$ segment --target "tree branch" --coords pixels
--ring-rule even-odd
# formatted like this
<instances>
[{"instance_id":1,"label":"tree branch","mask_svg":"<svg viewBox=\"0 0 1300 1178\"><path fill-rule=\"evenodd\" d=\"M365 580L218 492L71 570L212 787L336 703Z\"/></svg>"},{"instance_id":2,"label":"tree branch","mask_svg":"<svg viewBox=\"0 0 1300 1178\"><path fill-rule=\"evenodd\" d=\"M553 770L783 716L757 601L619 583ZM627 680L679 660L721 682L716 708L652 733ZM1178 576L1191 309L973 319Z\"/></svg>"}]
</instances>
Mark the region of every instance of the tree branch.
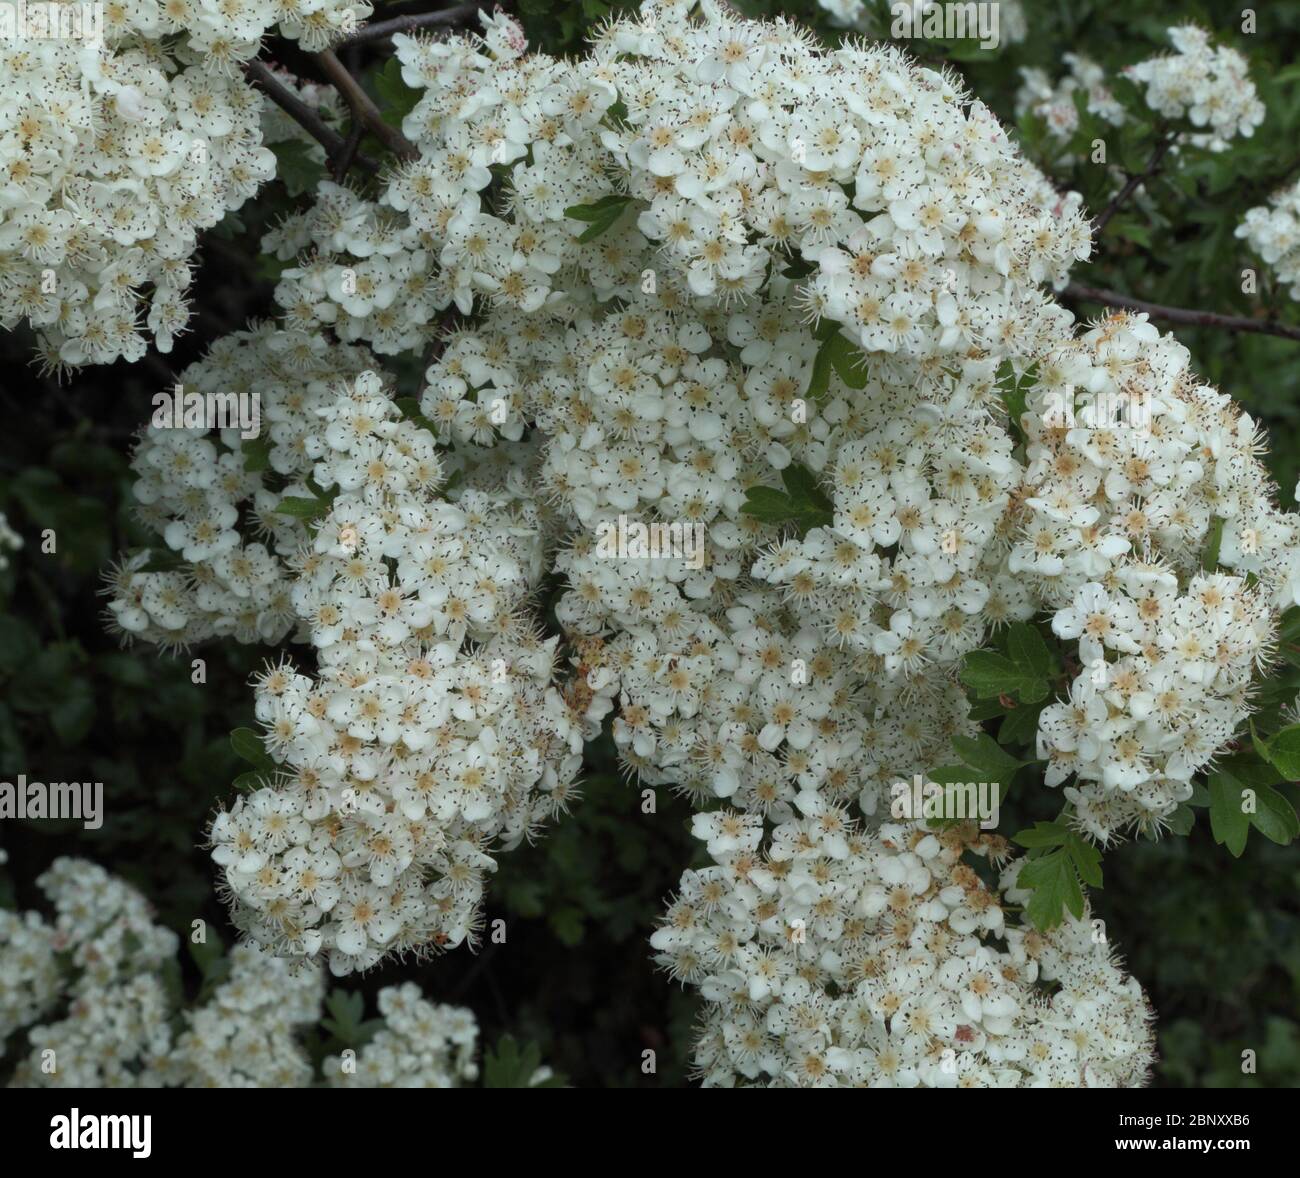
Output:
<instances>
[{"instance_id":1,"label":"tree branch","mask_svg":"<svg viewBox=\"0 0 1300 1178\"><path fill-rule=\"evenodd\" d=\"M334 46L335 50L388 39L397 34L413 32L422 28L470 23L478 12L489 7L491 0L472 0L441 11L406 15L366 25Z\"/></svg>"},{"instance_id":2,"label":"tree branch","mask_svg":"<svg viewBox=\"0 0 1300 1178\"><path fill-rule=\"evenodd\" d=\"M1099 238L1110 220L1135 191L1158 172L1165 156L1176 141L1177 136L1171 134L1164 137L1156 146L1146 168L1142 172L1130 175L1124 186L1109 203L1097 219L1095 225L1094 237Z\"/></svg>"},{"instance_id":3,"label":"tree branch","mask_svg":"<svg viewBox=\"0 0 1300 1178\"><path fill-rule=\"evenodd\" d=\"M325 124L312 109L278 81L268 66L262 61L250 61L244 65L244 74L250 82L259 89L324 147L330 161L343 157L347 146L343 138ZM380 166L364 155L356 152L355 161L370 172L378 172Z\"/></svg>"},{"instance_id":4,"label":"tree branch","mask_svg":"<svg viewBox=\"0 0 1300 1178\"><path fill-rule=\"evenodd\" d=\"M1259 319L1243 316L1224 315L1207 311L1174 307L1142 301L1113 291L1070 283L1064 292L1066 296L1120 309L1146 313L1154 318L1191 326L1219 328L1233 332L1263 334L1300 341L1300 327L1284 324L1272 319Z\"/></svg>"},{"instance_id":5,"label":"tree branch","mask_svg":"<svg viewBox=\"0 0 1300 1178\"><path fill-rule=\"evenodd\" d=\"M413 159L418 157L418 151L400 131L385 122L378 107L354 77L338 59L332 50L324 50L315 55L327 77L344 96L352 110L354 119L363 120L372 133L393 153L403 159Z\"/></svg>"}]
</instances>

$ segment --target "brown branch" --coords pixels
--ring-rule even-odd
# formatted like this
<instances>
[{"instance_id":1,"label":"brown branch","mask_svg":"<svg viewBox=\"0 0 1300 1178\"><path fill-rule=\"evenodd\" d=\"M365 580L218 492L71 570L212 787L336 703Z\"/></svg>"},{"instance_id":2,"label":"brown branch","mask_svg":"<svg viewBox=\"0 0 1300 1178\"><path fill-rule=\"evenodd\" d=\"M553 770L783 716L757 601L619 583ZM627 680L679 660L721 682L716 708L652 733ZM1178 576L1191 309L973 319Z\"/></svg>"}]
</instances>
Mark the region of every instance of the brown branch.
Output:
<instances>
[{"instance_id":1,"label":"brown branch","mask_svg":"<svg viewBox=\"0 0 1300 1178\"><path fill-rule=\"evenodd\" d=\"M375 136L393 153L403 159L413 159L418 157L418 150L399 130L385 123L381 111L355 78L339 60L333 51L325 50L314 55L328 78L343 95L352 110L354 119L361 119Z\"/></svg>"},{"instance_id":2,"label":"brown branch","mask_svg":"<svg viewBox=\"0 0 1300 1178\"><path fill-rule=\"evenodd\" d=\"M472 0L438 12L412 14L366 25L334 46L335 50L388 39L397 34L410 33L422 28L469 23L478 12L489 7L493 0Z\"/></svg>"},{"instance_id":3,"label":"brown branch","mask_svg":"<svg viewBox=\"0 0 1300 1178\"><path fill-rule=\"evenodd\" d=\"M336 183L342 183L345 176L359 149L359 145L364 131L364 123L359 119L353 116L347 139L340 153L332 162L332 171Z\"/></svg>"},{"instance_id":4,"label":"brown branch","mask_svg":"<svg viewBox=\"0 0 1300 1178\"><path fill-rule=\"evenodd\" d=\"M1097 219L1095 225L1094 237L1099 238L1110 220L1135 191L1139 187L1155 176L1159 170L1165 156L1178 138L1174 135L1165 135L1156 146L1146 168L1140 173L1131 174L1123 187L1110 202Z\"/></svg>"},{"instance_id":5,"label":"brown branch","mask_svg":"<svg viewBox=\"0 0 1300 1178\"><path fill-rule=\"evenodd\" d=\"M1167 306L1148 302L1108 290L1071 283L1064 290L1067 296L1120 309L1146 313L1152 317L1190 326L1218 328L1234 332L1264 334L1300 341L1300 327L1284 324L1272 319L1259 319L1243 316L1224 315L1213 312Z\"/></svg>"},{"instance_id":6,"label":"brown branch","mask_svg":"<svg viewBox=\"0 0 1300 1178\"><path fill-rule=\"evenodd\" d=\"M259 89L324 147L328 157L332 161L343 157L347 147L345 140L324 122L311 108L277 80L268 66L262 61L251 61L244 65L245 77ZM356 152L355 161L370 172L378 172L380 166L368 157Z\"/></svg>"}]
</instances>

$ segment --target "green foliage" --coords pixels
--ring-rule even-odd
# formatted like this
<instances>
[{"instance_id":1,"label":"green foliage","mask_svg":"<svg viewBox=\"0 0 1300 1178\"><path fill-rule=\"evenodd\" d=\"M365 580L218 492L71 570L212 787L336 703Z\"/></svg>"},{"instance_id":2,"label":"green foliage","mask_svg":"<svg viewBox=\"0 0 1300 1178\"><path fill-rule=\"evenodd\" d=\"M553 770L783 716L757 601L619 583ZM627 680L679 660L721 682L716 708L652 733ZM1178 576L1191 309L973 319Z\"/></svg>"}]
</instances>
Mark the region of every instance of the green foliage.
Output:
<instances>
[{"instance_id":1,"label":"green foliage","mask_svg":"<svg viewBox=\"0 0 1300 1178\"><path fill-rule=\"evenodd\" d=\"M764 522L775 525L792 525L800 537L812 528L829 526L834 520L833 503L818 485L815 476L800 464L792 463L782 471L783 491L763 486L750 487L746 492L746 501L740 510Z\"/></svg>"},{"instance_id":2,"label":"green foliage","mask_svg":"<svg viewBox=\"0 0 1300 1178\"><path fill-rule=\"evenodd\" d=\"M561 1088L567 1086L564 1078L557 1074L535 1083L529 1082L542 1064L541 1051L535 1043L528 1043L521 1048L512 1035L505 1035L498 1040L495 1046L485 1053L483 1072L483 1088Z\"/></svg>"},{"instance_id":3,"label":"green foliage","mask_svg":"<svg viewBox=\"0 0 1300 1178\"><path fill-rule=\"evenodd\" d=\"M842 333L838 324L828 320L824 320L817 333L821 343L814 359L807 395L815 401L822 402L829 394L832 371L849 389L860 390L866 386L868 378L862 355Z\"/></svg>"},{"instance_id":4,"label":"green foliage","mask_svg":"<svg viewBox=\"0 0 1300 1178\"><path fill-rule=\"evenodd\" d=\"M976 699L989 699L1010 696L1024 705L1038 704L1047 699L1057 668L1057 662L1038 629L1027 623L1016 623L1008 628L998 650L978 650L970 652L962 661L961 679Z\"/></svg>"},{"instance_id":5,"label":"green foliage","mask_svg":"<svg viewBox=\"0 0 1300 1178\"><path fill-rule=\"evenodd\" d=\"M423 91L407 86L401 76L401 64L395 56L388 59L373 75L373 87L378 96L380 109L385 123L399 130L405 117L410 114L421 98Z\"/></svg>"},{"instance_id":6,"label":"green foliage","mask_svg":"<svg viewBox=\"0 0 1300 1178\"><path fill-rule=\"evenodd\" d=\"M1018 876L1018 885L1032 893L1025 910L1027 918L1038 928L1046 931L1062 922L1066 910L1076 918L1082 918L1084 911L1083 885L1098 888L1102 887L1101 853L1060 822L1038 822L1033 828L1019 831L1012 840L1029 850Z\"/></svg>"},{"instance_id":7,"label":"green foliage","mask_svg":"<svg viewBox=\"0 0 1300 1178\"><path fill-rule=\"evenodd\" d=\"M295 139L272 144L270 148L277 160L276 175L283 183L289 196L296 197L313 191L326 174L323 161L313 157L321 155L319 147L301 140Z\"/></svg>"},{"instance_id":8,"label":"green foliage","mask_svg":"<svg viewBox=\"0 0 1300 1178\"><path fill-rule=\"evenodd\" d=\"M565 209L566 217L587 223L588 227L579 235L578 240L584 243L593 240L612 228L629 206L632 198L626 195L610 194L592 203L570 206Z\"/></svg>"}]
</instances>

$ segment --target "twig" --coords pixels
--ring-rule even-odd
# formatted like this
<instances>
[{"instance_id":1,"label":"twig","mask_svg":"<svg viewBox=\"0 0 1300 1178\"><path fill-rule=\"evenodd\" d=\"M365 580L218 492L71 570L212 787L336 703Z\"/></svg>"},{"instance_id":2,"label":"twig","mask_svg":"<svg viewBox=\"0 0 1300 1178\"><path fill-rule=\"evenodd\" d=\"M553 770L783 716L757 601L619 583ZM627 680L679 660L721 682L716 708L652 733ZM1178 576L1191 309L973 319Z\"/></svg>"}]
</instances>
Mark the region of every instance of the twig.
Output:
<instances>
[{"instance_id":1,"label":"twig","mask_svg":"<svg viewBox=\"0 0 1300 1178\"><path fill-rule=\"evenodd\" d=\"M1143 301L1113 291L1072 283L1066 287L1065 294L1076 299L1095 302L1120 309L1146 313L1152 317L1191 326L1219 328L1234 332L1264 334L1300 341L1300 327L1283 324L1271 319L1259 319L1243 316L1224 315L1213 312L1167 306Z\"/></svg>"},{"instance_id":2,"label":"twig","mask_svg":"<svg viewBox=\"0 0 1300 1178\"><path fill-rule=\"evenodd\" d=\"M341 183L357 153L364 130L364 124L360 118L352 117L348 136L342 150L332 163L332 171L336 183Z\"/></svg>"},{"instance_id":3,"label":"twig","mask_svg":"<svg viewBox=\"0 0 1300 1178\"><path fill-rule=\"evenodd\" d=\"M1110 202L1096 220L1094 236L1099 238L1110 220L1134 192L1139 187L1154 176L1158 171L1165 156L1176 141L1176 135L1166 135L1156 146L1146 168L1140 173L1131 174L1123 187Z\"/></svg>"},{"instance_id":4,"label":"twig","mask_svg":"<svg viewBox=\"0 0 1300 1178\"><path fill-rule=\"evenodd\" d=\"M260 61L252 61L245 64L244 71L249 81L260 89L325 148L328 157L332 160L339 158L346 148L346 143L340 135L325 124L311 108L279 82L265 63ZM362 153L355 153L355 162L370 172L379 172L379 165Z\"/></svg>"},{"instance_id":5,"label":"twig","mask_svg":"<svg viewBox=\"0 0 1300 1178\"><path fill-rule=\"evenodd\" d=\"M372 133L396 155L404 159L418 158L418 151L400 131L384 122L381 111L355 78L338 59L332 50L324 50L315 55L327 77L344 96L352 110L354 119L363 120Z\"/></svg>"},{"instance_id":6,"label":"twig","mask_svg":"<svg viewBox=\"0 0 1300 1178\"><path fill-rule=\"evenodd\" d=\"M443 25L450 26L469 22L477 12L488 7L492 0L472 0L438 12L410 14L367 25L334 46L335 50L387 39L397 34L412 32L421 28Z\"/></svg>"}]
</instances>

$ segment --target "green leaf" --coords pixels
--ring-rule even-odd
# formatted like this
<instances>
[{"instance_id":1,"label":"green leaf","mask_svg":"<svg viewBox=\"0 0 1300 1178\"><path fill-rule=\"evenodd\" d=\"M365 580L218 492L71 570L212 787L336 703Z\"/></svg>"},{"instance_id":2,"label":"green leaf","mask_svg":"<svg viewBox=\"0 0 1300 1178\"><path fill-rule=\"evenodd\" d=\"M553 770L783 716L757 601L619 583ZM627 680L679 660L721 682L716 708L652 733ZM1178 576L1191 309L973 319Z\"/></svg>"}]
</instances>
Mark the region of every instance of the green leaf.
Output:
<instances>
[{"instance_id":1,"label":"green leaf","mask_svg":"<svg viewBox=\"0 0 1300 1178\"><path fill-rule=\"evenodd\" d=\"M1018 379L1010 362L1004 362L998 372L998 383L1002 399L1011 425L1017 438L1024 440L1025 435L1021 419L1027 410L1027 395L1037 381L1037 365L1031 365Z\"/></svg>"},{"instance_id":2,"label":"green leaf","mask_svg":"<svg viewBox=\"0 0 1300 1178\"><path fill-rule=\"evenodd\" d=\"M999 782L1004 786L1009 785L1016 772L1027 763L1009 754L988 733L981 733L973 738L959 735L952 738L952 744L964 763L982 775L981 779Z\"/></svg>"},{"instance_id":3,"label":"green leaf","mask_svg":"<svg viewBox=\"0 0 1300 1178\"><path fill-rule=\"evenodd\" d=\"M1038 629L1027 623L1019 622L1009 626L1007 640L1008 652L1014 663L1024 672L1044 678L1051 678L1057 671L1056 661Z\"/></svg>"},{"instance_id":4,"label":"green leaf","mask_svg":"<svg viewBox=\"0 0 1300 1178\"><path fill-rule=\"evenodd\" d=\"M1084 911L1084 898L1073 861L1064 847L1025 862L1018 875L1019 886L1032 891L1025 910L1030 921L1040 930L1046 931L1061 924L1064 908L1077 918L1081 918Z\"/></svg>"},{"instance_id":5,"label":"green leaf","mask_svg":"<svg viewBox=\"0 0 1300 1178\"><path fill-rule=\"evenodd\" d=\"M341 1043L354 1048L361 1045L368 1036L362 1034L365 1002L363 995L358 992L349 992L335 989L331 991L324 1004L332 1017L322 1019L322 1026L337 1038Z\"/></svg>"},{"instance_id":6,"label":"green leaf","mask_svg":"<svg viewBox=\"0 0 1300 1178\"><path fill-rule=\"evenodd\" d=\"M1032 849L1062 846L1066 843L1070 835L1068 828L1058 822L1048 822L1038 821L1033 827L1021 831L1012 836L1012 841L1023 847Z\"/></svg>"},{"instance_id":7,"label":"green leaf","mask_svg":"<svg viewBox=\"0 0 1300 1178\"><path fill-rule=\"evenodd\" d=\"M978 698L995 698L1005 695L1018 697L1022 703L1037 703L1046 698L1048 690L1046 681L1024 673L1009 659L993 651L977 650L968 653L963 660L960 675L962 682L972 689Z\"/></svg>"},{"instance_id":8,"label":"green leaf","mask_svg":"<svg viewBox=\"0 0 1300 1178\"><path fill-rule=\"evenodd\" d=\"M1300 836L1300 819L1290 801L1279 791L1271 787L1262 787L1256 791L1256 811L1248 816L1252 825L1266 838L1280 845L1287 845Z\"/></svg>"},{"instance_id":9,"label":"green leaf","mask_svg":"<svg viewBox=\"0 0 1300 1178\"><path fill-rule=\"evenodd\" d=\"M841 332L838 323L823 318L814 334L822 341L813 363L807 394L811 398L820 402L829 394L831 372L839 376L842 382L852 389L863 389L867 383L868 375L862 365L863 356Z\"/></svg>"},{"instance_id":10,"label":"green leaf","mask_svg":"<svg viewBox=\"0 0 1300 1178\"><path fill-rule=\"evenodd\" d=\"M792 464L782 471L782 480L786 488L785 492L762 486L750 488L746 491L746 501L740 510L773 525L794 524L801 536L814 527L827 527L834 521L833 503L821 489L812 473L798 464Z\"/></svg>"},{"instance_id":11,"label":"green leaf","mask_svg":"<svg viewBox=\"0 0 1300 1178\"><path fill-rule=\"evenodd\" d=\"M313 522L324 516L328 512L331 500L327 498L310 498L298 496L285 496L274 510L278 513Z\"/></svg>"},{"instance_id":12,"label":"green leaf","mask_svg":"<svg viewBox=\"0 0 1300 1178\"><path fill-rule=\"evenodd\" d=\"M998 730L998 742L1003 745L1033 747L1035 743L1039 717L1047 702L1043 701L1036 704L1019 706L1005 713L1005 717Z\"/></svg>"},{"instance_id":13,"label":"green leaf","mask_svg":"<svg viewBox=\"0 0 1300 1178\"><path fill-rule=\"evenodd\" d=\"M401 76L401 63L395 56L388 59L383 69L374 75L374 88L379 97L383 121L390 126L400 129L403 121L417 105L423 92L406 85Z\"/></svg>"},{"instance_id":14,"label":"green leaf","mask_svg":"<svg viewBox=\"0 0 1300 1178\"><path fill-rule=\"evenodd\" d=\"M269 470L271 442L265 435L242 440L241 447L245 470L251 473Z\"/></svg>"},{"instance_id":15,"label":"green leaf","mask_svg":"<svg viewBox=\"0 0 1300 1178\"><path fill-rule=\"evenodd\" d=\"M240 758L252 764L259 770L274 770L275 762L266 752L263 739L255 730L245 727L233 730L230 737L231 747Z\"/></svg>"},{"instance_id":16,"label":"green leaf","mask_svg":"<svg viewBox=\"0 0 1300 1178\"><path fill-rule=\"evenodd\" d=\"M1219 559L1225 520L1221 517L1213 517L1207 537L1206 544L1201 557L1201 568L1212 571L1219 567Z\"/></svg>"},{"instance_id":17,"label":"green leaf","mask_svg":"<svg viewBox=\"0 0 1300 1178\"><path fill-rule=\"evenodd\" d=\"M1173 833L1185 837L1189 835L1194 825L1195 819L1195 810L1186 804L1182 804L1168 818L1169 828Z\"/></svg>"},{"instance_id":18,"label":"green leaf","mask_svg":"<svg viewBox=\"0 0 1300 1178\"><path fill-rule=\"evenodd\" d=\"M315 144L296 139L291 139L268 145L277 160L276 175L284 183L286 190L292 198L314 190L325 175L324 160L312 158Z\"/></svg>"},{"instance_id":19,"label":"green leaf","mask_svg":"<svg viewBox=\"0 0 1300 1178\"><path fill-rule=\"evenodd\" d=\"M1284 728L1266 742L1261 750L1259 740L1255 737L1255 746L1260 755L1276 768L1286 781L1300 781L1300 723Z\"/></svg>"},{"instance_id":20,"label":"green leaf","mask_svg":"<svg viewBox=\"0 0 1300 1178\"><path fill-rule=\"evenodd\" d=\"M1032 705L1045 701L1050 692L1052 679L1058 671L1056 660L1038 631L1027 623L1016 623L1008 629L1005 641L1007 654L989 650L977 650L968 653L963 660L960 679L980 698L993 698L1008 694L1024 704Z\"/></svg>"},{"instance_id":21,"label":"green leaf","mask_svg":"<svg viewBox=\"0 0 1300 1178\"><path fill-rule=\"evenodd\" d=\"M503 1035L493 1047L485 1051L483 1073L483 1088L527 1088L531 1078L541 1064L540 1049L532 1042L522 1048L511 1035Z\"/></svg>"},{"instance_id":22,"label":"green leaf","mask_svg":"<svg viewBox=\"0 0 1300 1178\"><path fill-rule=\"evenodd\" d=\"M1240 857L1246 846L1250 825L1250 818L1242 809L1242 790L1247 787L1228 773L1219 771L1210 775L1209 779L1211 832L1216 844L1225 846L1234 857Z\"/></svg>"},{"instance_id":23,"label":"green leaf","mask_svg":"<svg viewBox=\"0 0 1300 1178\"><path fill-rule=\"evenodd\" d=\"M591 203L572 206L565 208L565 217L588 223L588 227L576 238L580 242L588 242L600 236L615 224L632 199L629 195L611 194Z\"/></svg>"}]
</instances>

